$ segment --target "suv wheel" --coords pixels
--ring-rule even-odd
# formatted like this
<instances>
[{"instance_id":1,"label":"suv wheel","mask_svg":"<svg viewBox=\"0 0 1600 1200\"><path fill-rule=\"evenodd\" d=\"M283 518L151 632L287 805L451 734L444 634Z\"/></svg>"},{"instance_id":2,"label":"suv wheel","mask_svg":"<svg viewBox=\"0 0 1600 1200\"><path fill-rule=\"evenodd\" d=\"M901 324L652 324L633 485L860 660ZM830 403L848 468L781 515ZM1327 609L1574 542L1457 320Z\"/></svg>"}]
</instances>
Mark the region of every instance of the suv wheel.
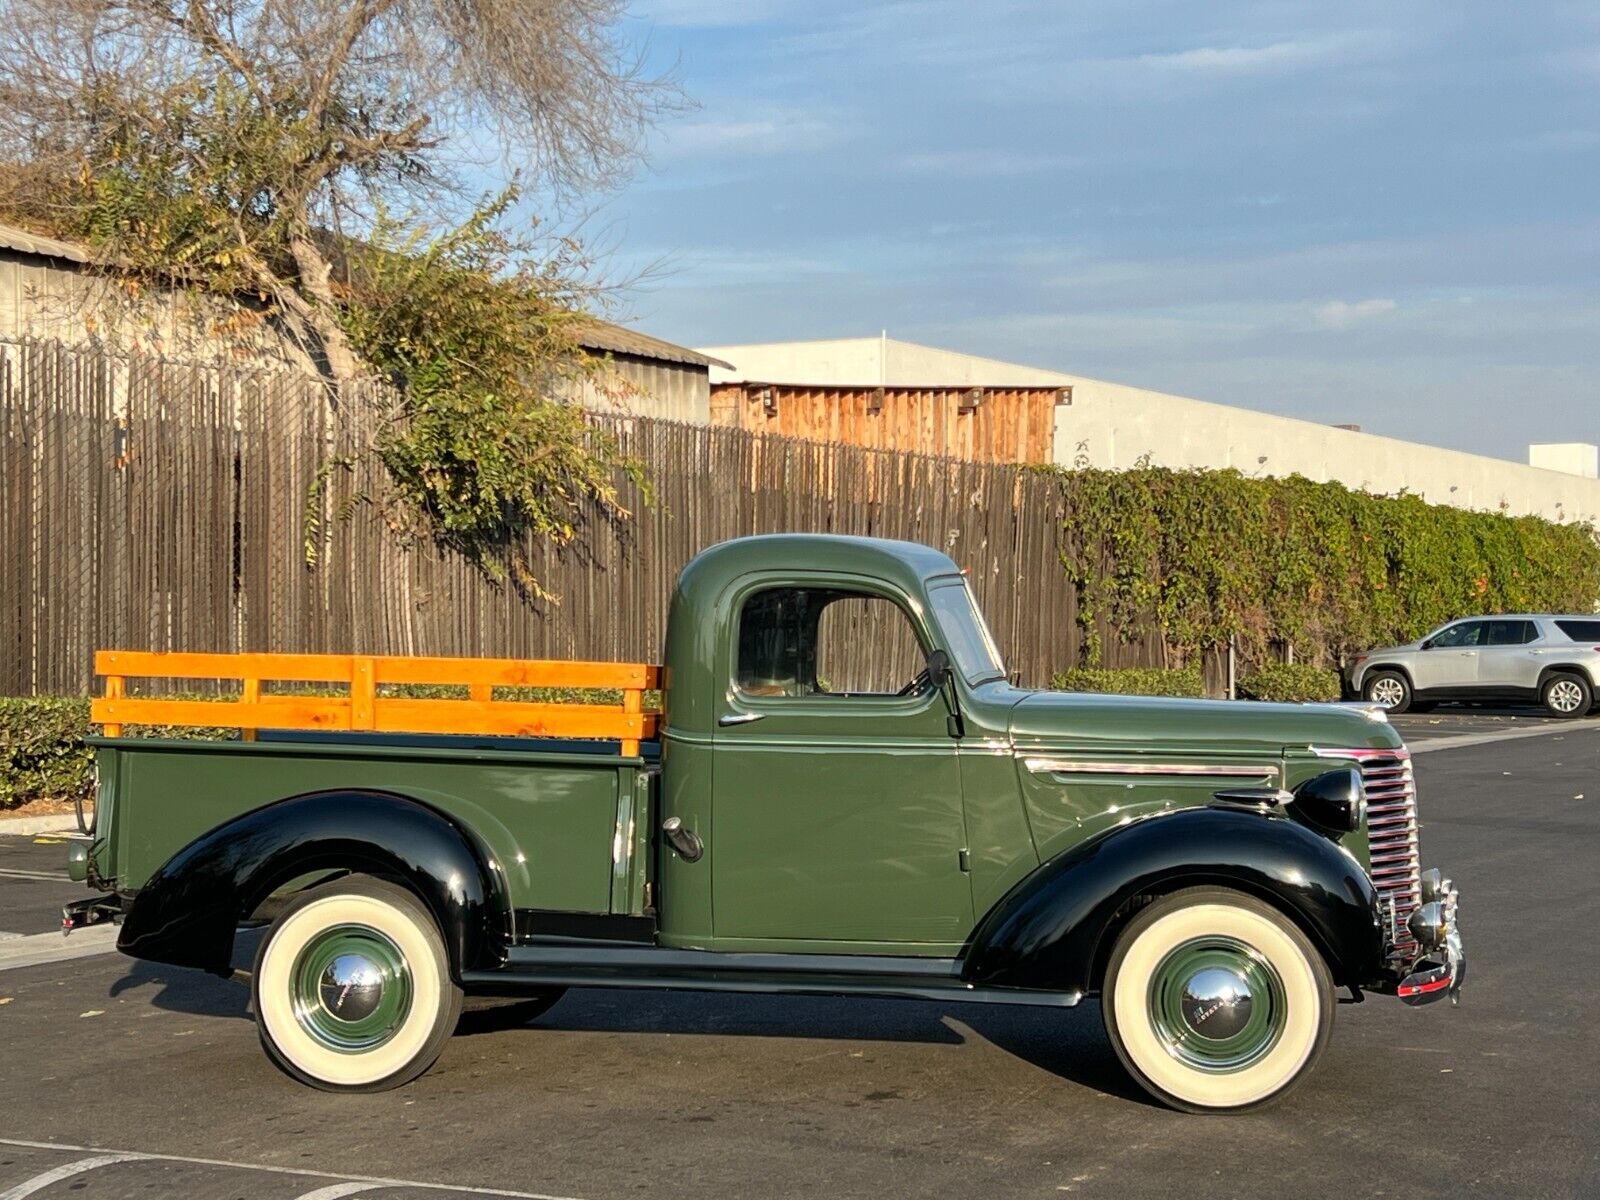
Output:
<instances>
[{"instance_id":1,"label":"suv wheel","mask_svg":"<svg viewBox=\"0 0 1600 1200\"><path fill-rule=\"evenodd\" d=\"M1363 693L1366 700L1379 705L1387 711L1394 713L1405 713L1412 705L1412 689L1406 677L1396 670L1380 670L1375 672L1364 682Z\"/></svg>"},{"instance_id":2,"label":"suv wheel","mask_svg":"<svg viewBox=\"0 0 1600 1200\"><path fill-rule=\"evenodd\" d=\"M1270 906L1241 893L1219 888L1192 888L1163 897L1140 912L1117 939L1102 990L1102 1012L1108 1034L1121 1062L1141 1085L1169 1106L1188 1112L1236 1111L1261 1106L1283 1095L1309 1073L1330 1038L1336 1000L1328 965L1299 929Z\"/></svg>"},{"instance_id":3,"label":"suv wheel","mask_svg":"<svg viewBox=\"0 0 1600 1200\"><path fill-rule=\"evenodd\" d=\"M1566 718L1583 716L1588 713L1593 704L1593 690L1588 680L1577 674L1564 672L1553 674L1547 678L1541 688L1541 700L1546 710L1554 716Z\"/></svg>"},{"instance_id":4,"label":"suv wheel","mask_svg":"<svg viewBox=\"0 0 1600 1200\"><path fill-rule=\"evenodd\" d=\"M435 1061L457 1024L463 996L452 980L444 944L433 916L411 892L393 884L364 876L349 876L302 893L274 923L257 956L252 986L254 1005L262 1044L273 1061L294 1078L325 1091L375 1092L397 1087L423 1073Z\"/></svg>"}]
</instances>

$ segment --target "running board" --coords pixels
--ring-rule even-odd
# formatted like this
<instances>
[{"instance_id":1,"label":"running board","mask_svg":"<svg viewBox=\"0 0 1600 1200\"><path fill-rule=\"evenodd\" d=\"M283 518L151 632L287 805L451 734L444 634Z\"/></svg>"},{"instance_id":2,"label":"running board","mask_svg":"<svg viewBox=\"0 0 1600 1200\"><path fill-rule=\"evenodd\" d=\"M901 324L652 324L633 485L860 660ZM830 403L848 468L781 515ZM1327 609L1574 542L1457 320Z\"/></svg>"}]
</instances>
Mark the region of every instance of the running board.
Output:
<instances>
[{"instance_id":1,"label":"running board","mask_svg":"<svg viewBox=\"0 0 1600 1200\"><path fill-rule=\"evenodd\" d=\"M472 993L514 995L526 989L552 987L601 987L793 994L859 995L969 1003L994 1003L1070 1008L1080 1002L1082 993L977 987L960 978L961 960L886 956L720 952L611 944L565 942L521 945L508 949L506 963L500 969L463 972L461 982Z\"/></svg>"}]
</instances>

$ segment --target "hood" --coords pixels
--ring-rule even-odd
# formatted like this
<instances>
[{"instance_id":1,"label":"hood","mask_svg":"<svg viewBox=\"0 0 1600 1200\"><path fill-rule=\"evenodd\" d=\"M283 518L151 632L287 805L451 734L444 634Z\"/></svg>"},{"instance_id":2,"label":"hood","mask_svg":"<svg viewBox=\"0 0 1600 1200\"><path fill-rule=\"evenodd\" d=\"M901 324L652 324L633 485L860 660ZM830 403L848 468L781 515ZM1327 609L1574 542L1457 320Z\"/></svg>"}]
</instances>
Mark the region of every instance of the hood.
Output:
<instances>
[{"instance_id":1,"label":"hood","mask_svg":"<svg viewBox=\"0 0 1600 1200\"><path fill-rule=\"evenodd\" d=\"M1198 700L1044 691L1027 693L1011 710L1010 734L1018 748L1057 746L1135 750L1143 744L1169 751L1180 748L1269 751L1311 746L1346 748L1399 748L1404 744L1397 732L1368 706L1325 704L1280 704L1249 701Z\"/></svg>"}]
</instances>

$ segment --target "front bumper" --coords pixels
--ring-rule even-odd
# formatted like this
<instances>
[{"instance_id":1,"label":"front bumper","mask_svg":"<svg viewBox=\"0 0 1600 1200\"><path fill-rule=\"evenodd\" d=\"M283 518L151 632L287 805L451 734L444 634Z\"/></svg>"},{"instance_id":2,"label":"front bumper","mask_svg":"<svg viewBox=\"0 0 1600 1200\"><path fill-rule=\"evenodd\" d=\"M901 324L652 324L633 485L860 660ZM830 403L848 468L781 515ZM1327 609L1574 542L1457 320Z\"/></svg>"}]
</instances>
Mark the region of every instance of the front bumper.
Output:
<instances>
[{"instance_id":1,"label":"front bumper","mask_svg":"<svg viewBox=\"0 0 1600 1200\"><path fill-rule=\"evenodd\" d=\"M1417 1006L1448 998L1456 1005L1466 974L1466 962L1459 924L1459 892L1434 869L1424 874L1422 891L1424 904L1410 919L1409 929L1422 951L1410 960L1399 964L1392 992L1408 1005Z\"/></svg>"}]
</instances>

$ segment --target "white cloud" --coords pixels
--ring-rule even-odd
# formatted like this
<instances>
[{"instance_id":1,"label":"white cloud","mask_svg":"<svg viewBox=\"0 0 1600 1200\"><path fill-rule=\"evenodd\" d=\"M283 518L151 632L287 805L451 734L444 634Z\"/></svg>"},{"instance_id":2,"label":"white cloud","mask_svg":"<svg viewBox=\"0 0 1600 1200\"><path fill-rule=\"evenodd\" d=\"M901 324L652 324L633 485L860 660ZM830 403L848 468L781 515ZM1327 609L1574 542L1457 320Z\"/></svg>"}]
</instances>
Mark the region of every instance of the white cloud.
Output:
<instances>
[{"instance_id":1,"label":"white cloud","mask_svg":"<svg viewBox=\"0 0 1600 1200\"><path fill-rule=\"evenodd\" d=\"M1198 47L1170 53L1141 55L1131 61L1138 65L1163 71L1212 76L1256 75L1281 73L1333 61L1342 61L1365 56L1374 48L1375 42L1368 34L1344 33L1318 38L1279 41L1260 46Z\"/></svg>"},{"instance_id":2,"label":"white cloud","mask_svg":"<svg viewBox=\"0 0 1600 1200\"><path fill-rule=\"evenodd\" d=\"M1332 301L1318 306L1313 314L1316 323L1320 328L1337 330L1348 328L1356 324L1397 311L1399 306L1393 298L1374 298L1354 302Z\"/></svg>"},{"instance_id":3,"label":"white cloud","mask_svg":"<svg viewBox=\"0 0 1600 1200\"><path fill-rule=\"evenodd\" d=\"M895 165L908 172L968 176L998 175L1010 176L1083 166L1083 160L1074 156L1049 153L1034 153L997 149L971 149L902 154L895 159Z\"/></svg>"}]
</instances>

